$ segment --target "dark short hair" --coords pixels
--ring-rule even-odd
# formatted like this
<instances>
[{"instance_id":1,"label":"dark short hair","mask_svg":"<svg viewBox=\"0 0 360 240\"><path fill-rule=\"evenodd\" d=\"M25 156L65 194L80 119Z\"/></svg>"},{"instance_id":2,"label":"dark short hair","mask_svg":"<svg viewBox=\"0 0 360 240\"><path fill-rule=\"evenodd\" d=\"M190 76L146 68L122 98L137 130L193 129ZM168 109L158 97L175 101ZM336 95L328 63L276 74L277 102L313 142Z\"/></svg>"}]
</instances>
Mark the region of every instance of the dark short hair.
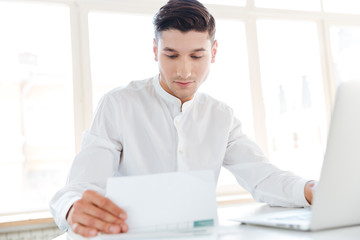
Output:
<instances>
[{"instance_id":1,"label":"dark short hair","mask_svg":"<svg viewBox=\"0 0 360 240\"><path fill-rule=\"evenodd\" d=\"M215 20L213 16L209 13L207 9L203 4L196 0L170 0L162 7L161 7L154 17L153 24L154 24L155 36L156 42L161 36L161 32L167 30L173 29L178 30L185 33L192 30L200 32L208 32L210 40L213 42L215 38Z\"/></svg>"}]
</instances>

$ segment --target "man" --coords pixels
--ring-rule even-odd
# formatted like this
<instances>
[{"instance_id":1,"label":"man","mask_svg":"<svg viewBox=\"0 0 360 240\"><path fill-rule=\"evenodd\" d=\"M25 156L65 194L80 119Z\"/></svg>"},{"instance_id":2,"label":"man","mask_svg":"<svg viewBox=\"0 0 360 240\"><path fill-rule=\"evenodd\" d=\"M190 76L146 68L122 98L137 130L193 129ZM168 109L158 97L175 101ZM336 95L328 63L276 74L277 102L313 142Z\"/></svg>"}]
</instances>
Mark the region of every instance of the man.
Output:
<instances>
[{"instance_id":1,"label":"man","mask_svg":"<svg viewBox=\"0 0 360 240\"><path fill-rule=\"evenodd\" d=\"M106 94L100 102L90 129L85 133L81 152L76 156L69 174L67 185L56 194L50 204L55 221L62 230L70 228L75 232L84 236L95 236L98 232L113 233L128 232L126 212L104 197L107 177L150 174L175 171L208 169L213 170L217 179L222 165L233 173L241 185L251 193L256 200L266 202L272 205L291 206L308 206L312 200L311 182L278 169L269 163L259 148L242 133L240 124L229 107L205 94L197 93L198 88L207 78L211 64L215 61L218 44L215 38L215 21L202 4L195 0L171 0L161 8L154 18L155 36L153 47L155 58L159 66L159 75L149 79L131 82L127 87L115 89Z\"/></svg>"}]
</instances>

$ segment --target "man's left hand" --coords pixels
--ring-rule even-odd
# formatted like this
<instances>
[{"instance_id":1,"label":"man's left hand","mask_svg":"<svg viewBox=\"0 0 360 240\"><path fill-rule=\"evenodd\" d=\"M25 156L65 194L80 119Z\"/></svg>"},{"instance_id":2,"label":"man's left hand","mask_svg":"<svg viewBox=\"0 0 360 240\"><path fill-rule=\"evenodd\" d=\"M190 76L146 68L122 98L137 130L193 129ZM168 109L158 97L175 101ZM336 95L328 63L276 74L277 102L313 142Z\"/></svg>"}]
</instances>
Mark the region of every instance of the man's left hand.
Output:
<instances>
[{"instance_id":1,"label":"man's left hand","mask_svg":"<svg viewBox=\"0 0 360 240\"><path fill-rule=\"evenodd\" d=\"M313 180L312 180L310 181L309 181L305 184L304 193L306 199L311 206L313 199L313 192L317 182Z\"/></svg>"}]
</instances>

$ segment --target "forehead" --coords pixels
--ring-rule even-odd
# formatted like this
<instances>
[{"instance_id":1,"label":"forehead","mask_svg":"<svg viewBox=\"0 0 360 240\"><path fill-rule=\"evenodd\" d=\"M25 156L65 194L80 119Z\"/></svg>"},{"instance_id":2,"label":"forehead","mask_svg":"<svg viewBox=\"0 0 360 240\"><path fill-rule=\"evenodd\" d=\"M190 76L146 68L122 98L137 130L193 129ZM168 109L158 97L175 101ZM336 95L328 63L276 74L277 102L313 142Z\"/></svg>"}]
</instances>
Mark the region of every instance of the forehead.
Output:
<instances>
[{"instance_id":1,"label":"forehead","mask_svg":"<svg viewBox=\"0 0 360 240\"><path fill-rule=\"evenodd\" d=\"M211 41L207 32L199 32L195 31L183 32L176 30L170 29L172 30L167 30L162 32L159 41L159 46L160 50L166 48L170 48L179 51L184 51L184 52L193 50L203 48L207 50L211 48Z\"/></svg>"}]
</instances>

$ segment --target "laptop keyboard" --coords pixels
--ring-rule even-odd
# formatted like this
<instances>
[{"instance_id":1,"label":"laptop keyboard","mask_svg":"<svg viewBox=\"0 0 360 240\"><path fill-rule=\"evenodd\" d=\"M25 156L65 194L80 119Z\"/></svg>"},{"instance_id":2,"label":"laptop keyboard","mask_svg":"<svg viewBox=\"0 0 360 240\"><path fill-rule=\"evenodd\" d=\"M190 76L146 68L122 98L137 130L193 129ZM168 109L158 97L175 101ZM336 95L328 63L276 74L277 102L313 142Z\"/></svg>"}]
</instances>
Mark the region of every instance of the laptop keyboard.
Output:
<instances>
[{"instance_id":1,"label":"laptop keyboard","mask_svg":"<svg viewBox=\"0 0 360 240\"><path fill-rule=\"evenodd\" d=\"M310 220L311 216L311 212L309 211L307 212L298 213L295 215L287 215L271 218L270 218L271 220L280 221L306 221Z\"/></svg>"}]
</instances>

